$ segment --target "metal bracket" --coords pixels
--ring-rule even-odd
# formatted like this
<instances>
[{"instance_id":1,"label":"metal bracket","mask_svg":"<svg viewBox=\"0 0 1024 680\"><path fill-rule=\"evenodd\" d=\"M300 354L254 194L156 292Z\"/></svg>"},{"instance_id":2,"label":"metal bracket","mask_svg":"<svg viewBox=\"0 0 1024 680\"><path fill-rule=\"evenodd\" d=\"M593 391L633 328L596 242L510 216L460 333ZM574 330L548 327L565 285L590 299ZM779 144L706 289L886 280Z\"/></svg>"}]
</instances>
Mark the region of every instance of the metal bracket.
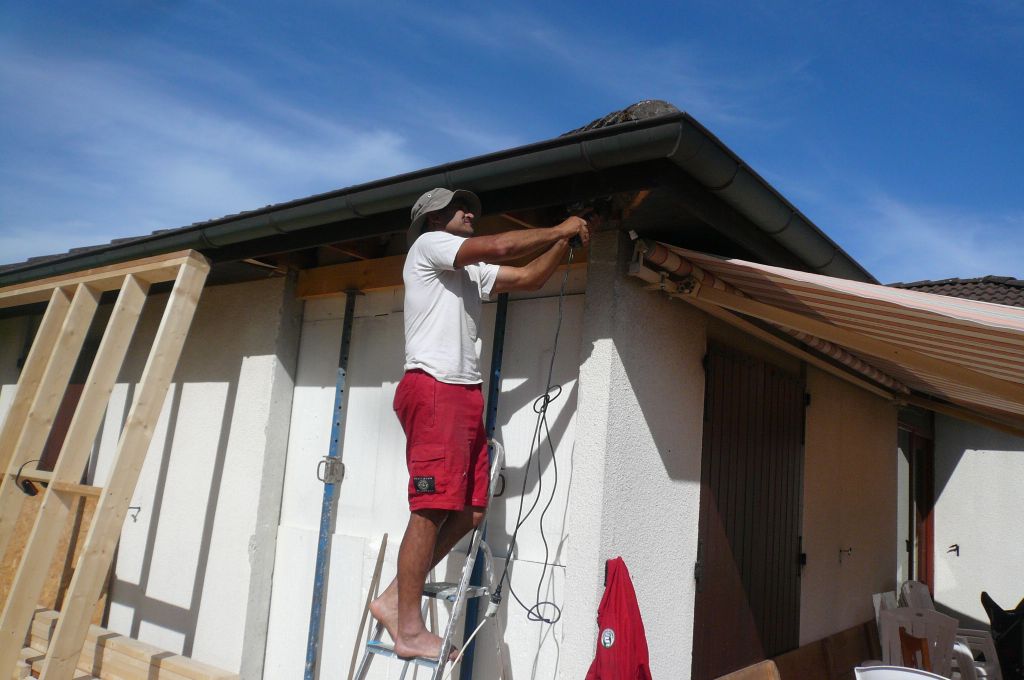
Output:
<instances>
[{"instance_id":1,"label":"metal bracket","mask_svg":"<svg viewBox=\"0 0 1024 680\"><path fill-rule=\"evenodd\" d=\"M317 466L317 479L325 484L339 484L343 481L345 469L344 463L335 456L324 456Z\"/></svg>"},{"instance_id":2,"label":"metal bracket","mask_svg":"<svg viewBox=\"0 0 1024 680\"><path fill-rule=\"evenodd\" d=\"M700 283L693 275L689 275L678 282L678 287L679 291L685 294L695 294L700 289Z\"/></svg>"}]
</instances>

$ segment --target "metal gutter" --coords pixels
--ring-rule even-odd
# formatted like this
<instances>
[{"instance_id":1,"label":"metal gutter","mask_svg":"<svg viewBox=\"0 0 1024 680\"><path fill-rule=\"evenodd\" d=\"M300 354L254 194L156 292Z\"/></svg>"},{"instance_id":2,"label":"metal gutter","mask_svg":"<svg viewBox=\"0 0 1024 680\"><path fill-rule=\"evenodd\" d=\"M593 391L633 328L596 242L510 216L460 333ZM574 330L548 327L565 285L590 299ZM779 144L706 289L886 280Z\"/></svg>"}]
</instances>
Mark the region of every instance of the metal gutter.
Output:
<instances>
[{"instance_id":1,"label":"metal gutter","mask_svg":"<svg viewBox=\"0 0 1024 680\"><path fill-rule=\"evenodd\" d=\"M406 209L424 192L436 186L461 187L482 192L667 158L785 247L814 272L862 281L877 282L873 277L690 115L683 112L576 133L538 143L447 164L197 224L91 250L9 268L0 273L0 287L175 250L196 249L208 255L219 248L246 241L295 232L311 227Z\"/></svg>"}]
</instances>

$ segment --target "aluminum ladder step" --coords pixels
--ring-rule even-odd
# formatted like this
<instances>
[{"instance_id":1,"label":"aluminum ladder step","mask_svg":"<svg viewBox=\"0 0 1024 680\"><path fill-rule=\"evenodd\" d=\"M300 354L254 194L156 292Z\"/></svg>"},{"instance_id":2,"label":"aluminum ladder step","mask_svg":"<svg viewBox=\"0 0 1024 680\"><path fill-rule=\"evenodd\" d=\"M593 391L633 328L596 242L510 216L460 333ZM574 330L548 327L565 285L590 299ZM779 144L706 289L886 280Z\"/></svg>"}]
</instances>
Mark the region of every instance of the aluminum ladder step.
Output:
<instances>
[{"instance_id":1,"label":"aluminum ladder step","mask_svg":"<svg viewBox=\"0 0 1024 680\"><path fill-rule=\"evenodd\" d=\"M435 669L438 664L438 659L423 657L404 658L398 656L394 650L393 645L381 641L373 640L366 643L366 652L370 654L377 655L387 658L397 658L407 663L409 663L430 669Z\"/></svg>"},{"instance_id":2,"label":"aluminum ladder step","mask_svg":"<svg viewBox=\"0 0 1024 680\"><path fill-rule=\"evenodd\" d=\"M423 591L423 596L454 603L458 595L459 586L459 582L436 582L434 583L425 583ZM490 595L489 589L485 586L468 586L465 591L465 597L469 599L486 597Z\"/></svg>"}]
</instances>

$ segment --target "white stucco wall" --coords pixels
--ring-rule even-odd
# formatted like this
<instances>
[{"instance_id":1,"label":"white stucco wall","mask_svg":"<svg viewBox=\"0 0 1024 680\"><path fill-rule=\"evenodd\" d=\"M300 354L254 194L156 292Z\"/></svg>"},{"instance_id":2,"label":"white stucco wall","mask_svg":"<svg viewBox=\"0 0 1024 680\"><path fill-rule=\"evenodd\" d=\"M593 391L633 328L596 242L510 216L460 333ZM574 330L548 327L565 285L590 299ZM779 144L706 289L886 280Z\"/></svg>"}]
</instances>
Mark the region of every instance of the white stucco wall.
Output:
<instances>
[{"instance_id":1,"label":"white stucco wall","mask_svg":"<svg viewBox=\"0 0 1024 680\"><path fill-rule=\"evenodd\" d=\"M131 503L134 508L123 528L110 595L109 629L229 670L240 671L245 678L260 678L263 657L298 330L297 308L290 284L284 278L205 289ZM113 394L92 466L95 483L102 484L108 473L119 432L167 296L155 295L148 301L131 351Z\"/></svg>"},{"instance_id":2,"label":"white stucco wall","mask_svg":"<svg viewBox=\"0 0 1024 680\"><path fill-rule=\"evenodd\" d=\"M333 536L319 677L345 677L357 628L382 534L390 534L383 575L385 585L394 575L396 554L408 517L403 433L391 407L404 358L402 291L361 295L356 302L348 375L343 454L347 476L338 490L337 526ZM305 656L323 486L314 477L317 463L328 451L335 379L344 310L344 298L306 303L293 407L266 663L266 678L300 677ZM556 280L538 298L513 300L509 305L498 416L498 438L507 447L506 491L488 516L489 541L501 570L518 508L526 458L534 425L533 401L544 389L558 309ZM543 596L563 605L566 570L564 516L573 470L577 365L579 360L583 297L575 293L566 299L553 380L563 386L563 396L552 404L548 414L559 462L559 486L544 521L550 549L542 587ZM560 651L563 623L548 626L528 621L506 590L506 598L498 617L503 633L502 649L515 677L557 678L565 657ZM511 573L513 588L531 605L543 570L544 549L537 526L540 507L521 532ZM480 678L497 677L497 641L493 627L486 627L478 638L474 675ZM481 326L481 367L489 367L495 305L485 305ZM537 488L535 466L524 499L527 508L540 491L543 506L553 485L555 468L545 463L542 488ZM453 581L461 569L463 552L456 548L456 555L435 569L436 576ZM369 678L398 678L399 665L376 660ZM581 277L573 276L570 294L582 289ZM441 625L446 621L445 607L441 607Z\"/></svg>"},{"instance_id":3,"label":"white stucco wall","mask_svg":"<svg viewBox=\"0 0 1024 680\"><path fill-rule=\"evenodd\" d=\"M705 316L683 303L643 289L639 282L624 275L631 246L622 234L605 232L594 236L590 252L579 390L577 440L567 523L569 541L562 678L584 678L595 651L597 638L596 615L603 590L604 560L621 555L631 572L649 645L654 678L689 678L692 641L694 586L692 571L696 556L704 383L702 361L705 350Z\"/></svg>"},{"instance_id":4,"label":"white stucco wall","mask_svg":"<svg viewBox=\"0 0 1024 680\"><path fill-rule=\"evenodd\" d=\"M988 620L980 604L980 592L987 591L1003 608L1012 609L1024 596L1021 574L1024 561L1024 527L1018 519L1024 475L1024 439L1016 437L945 416L935 414L935 586L934 598L938 606L963 619L967 617L987 624ZM960 546L959 556L946 550L954 543Z\"/></svg>"},{"instance_id":5,"label":"white stucco wall","mask_svg":"<svg viewBox=\"0 0 1024 680\"><path fill-rule=\"evenodd\" d=\"M803 525L803 549L807 556L801 584L801 645L873 618L872 593L896 588L897 410L892 403L817 369L807 367L807 390L812 400L806 411ZM852 553L840 555L840 550L852 549Z\"/></svg>"}]
</instances>

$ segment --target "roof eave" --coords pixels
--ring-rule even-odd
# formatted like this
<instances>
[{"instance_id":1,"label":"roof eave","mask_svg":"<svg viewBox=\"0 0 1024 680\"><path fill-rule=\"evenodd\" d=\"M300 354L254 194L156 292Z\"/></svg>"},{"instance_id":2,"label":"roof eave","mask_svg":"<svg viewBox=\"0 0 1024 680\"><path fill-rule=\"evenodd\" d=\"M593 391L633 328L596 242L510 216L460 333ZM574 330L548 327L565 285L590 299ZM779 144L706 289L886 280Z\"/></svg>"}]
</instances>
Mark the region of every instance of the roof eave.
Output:
<instances>
[{"instance_id":1,"label":"roof eave","mask_svg":"<svg viewBox=\"0 0 1024 680\"><path fill-rule=\"evenodd\" d=\"M876 282L870 274L697 121L684 112L587 131L422 170L143 237L97 249L7 269L0 274L0 287L123 261L183 249L196 249L205 253L246 241L292 233L320 225L357 219L408 208L420 194L436 186L459 187L482 192L646 162L667 159L695 178L702 186L734 208L809 267L811 271L849 279Z\"/></svg>"}]
</instances>

